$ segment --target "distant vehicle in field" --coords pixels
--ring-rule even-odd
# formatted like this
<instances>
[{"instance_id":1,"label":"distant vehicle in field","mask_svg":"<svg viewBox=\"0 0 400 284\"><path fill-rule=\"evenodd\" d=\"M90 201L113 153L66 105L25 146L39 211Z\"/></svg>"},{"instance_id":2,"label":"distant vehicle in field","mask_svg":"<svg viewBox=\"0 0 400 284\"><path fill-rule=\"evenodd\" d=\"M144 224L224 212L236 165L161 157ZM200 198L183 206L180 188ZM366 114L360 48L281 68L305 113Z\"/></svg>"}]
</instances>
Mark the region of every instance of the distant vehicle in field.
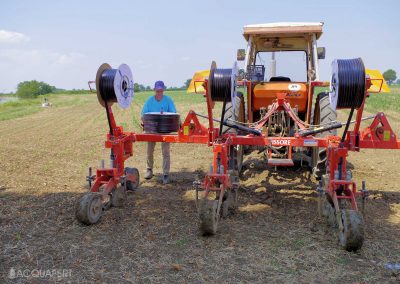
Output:
<instances>
[{"instance_id":1,"label":"distant vehicle in field","mask_svg":"<svg viewBox=\"0 0 400 284\"><path fill-rule=\"evenodd\" d=\"M49 102L47 98L44 98L44 101L41 106L45 108L53 106L51 105L53 104Z\"/></svg>"}]
</instances>

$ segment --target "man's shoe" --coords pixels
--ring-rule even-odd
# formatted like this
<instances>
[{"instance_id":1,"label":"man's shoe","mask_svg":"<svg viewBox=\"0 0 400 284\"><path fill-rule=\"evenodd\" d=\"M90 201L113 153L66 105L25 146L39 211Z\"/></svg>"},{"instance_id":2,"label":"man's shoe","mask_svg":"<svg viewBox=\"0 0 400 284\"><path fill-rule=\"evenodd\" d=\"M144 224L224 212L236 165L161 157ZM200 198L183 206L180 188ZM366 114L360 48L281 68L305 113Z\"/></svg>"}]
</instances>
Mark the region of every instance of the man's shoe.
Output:
<instances>
[{"instance_id":1,"label":"man's shoe","mask_svg":"<svg viewBox=\"0 0 400 284\"><path fill-rule=\"evenodd\" d=\"M170 183L169 175L164 175L163 178L163 184L167 184Z\"/></svg>"},{"instance_id":2,"label":"man's shoe","mask_svg":"<svg viewBox=\"0 0 400 284\"><path fill-rule=\"evenodd\" d=\"M153 174L152 169L147 169L146 174L145 172L144 178L147 179L147 180L152 178L153 176Z\"/></svg>"}]
</instances>

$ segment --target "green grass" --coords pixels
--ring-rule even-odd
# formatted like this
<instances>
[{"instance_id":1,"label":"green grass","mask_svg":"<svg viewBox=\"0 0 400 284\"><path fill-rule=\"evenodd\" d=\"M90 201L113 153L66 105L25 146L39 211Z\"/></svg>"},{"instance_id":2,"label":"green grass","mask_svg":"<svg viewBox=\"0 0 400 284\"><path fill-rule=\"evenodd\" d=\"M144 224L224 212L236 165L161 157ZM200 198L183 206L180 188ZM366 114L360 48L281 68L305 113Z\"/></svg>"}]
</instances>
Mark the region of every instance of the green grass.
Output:
<instances>
[{"instance_id":1,"label":"green grass","mask_svg":"<svg viewBox=\"0 0 400 284\"><path fill-rule=\"evenodd\" d=\"M370 95L369 99L368 97L366 102L365 109L368 111L383 111L381 112L390 111L399 112L400 110L400 86L391 86L391 93L384 93L370 94Z\"/></svg>"},{"instance_id":2,"label":"green grass","mask_svg":"<svg viewBox=\"0 0 400 284\"><path fill-rule=\"evenodd\" d=\"M11 101L4 103L0 104L0 121L5 120L13 119L16 118L35 113L41 109L40 106L41 100L39 99L26 99L24 100Z\"/></svg>"},{"instance_id":3,"label":"green grass","mask_svg":"<svg viewBox=\"0 0 400 284\"><path fill-rule=\"evenodd\" d=\"M15 101L11 101L0 104L0 121L13 119L36 113L45 109L41 107L44 97L48 98L54 107L62 107L74 105L83 103L89 99L84 96L71 95L53 94L48 94L50 95L40 96L34 99L20 99Z\"/></svg>"},{"instance_id":4,"label":"green grass","mask_svg":"<svg viewBox=\"0 0 400 284\"><path fill-rule=\"evenodd\" d=\"M35 99L23 99L0 104L0 121L12 119L32 114L43 110L41 104L43 101L43 96L40 96ZM391 93L375 94L371 94L366 103L366 110L370 112L383 111L392 111L396 112L400 111L400 85L391 85ZM76 105L88 102L94 94L51 94L46 96L53 105L55 107L62 107ZM178 90L170 91L166 90L165 94L171 97L176 104L182 104L190 106L205 103L205 99L202 94L186 94L186 90ZM152 91L146 91L135 93L134 102L131 107L134 108L134 112L141 111L141 110L146 100L155 93ZM316 94L327 89L328 88L316 88ZM135 122L139 125L139 121Z\"/></svg>"},{"instance_id":5,"label":"green grass","mask_svg":"<svg viewBox=\"0 0 400 284\"><path fill-rule=\"evenodd\" d=\"M390 85L391 93L371 93L369 97L367 98L365 106L365 110L372 112L383 111L381 112L389 111L400 112L400 85ZM316 87L315 94L325 91L330 89L329 88L323 87ZM315 95L314 99L317 97Z\"/></svg>"},{"instance_id":6,"label":"green grass","mask_svg":"<svg viewBox=\"0 0 400 284\"><path fill-rule=\"evenodd\" d=\"M5 120L13 119L36 113L45 109L41 107L44 97L48 98L53 105L53 107L63 107L81 104L86 102L95 97L95 94L91 93L76 94L72 92L65 93L61 93L45 95L34 99L21 99L0 104L0 121ZM165 94L171 97L176 104L182 103L191 104L197 104L205 101L203 95L199 94L186 94L186 90L178 90L170 91L166 90ZM131 106L136 111L141 111L142 108L145 102L150 96L154 95L154 91L147 91L135 93L134 102ZM139 125L139 121L135 122Z\"/></svg>"}]
</instances>

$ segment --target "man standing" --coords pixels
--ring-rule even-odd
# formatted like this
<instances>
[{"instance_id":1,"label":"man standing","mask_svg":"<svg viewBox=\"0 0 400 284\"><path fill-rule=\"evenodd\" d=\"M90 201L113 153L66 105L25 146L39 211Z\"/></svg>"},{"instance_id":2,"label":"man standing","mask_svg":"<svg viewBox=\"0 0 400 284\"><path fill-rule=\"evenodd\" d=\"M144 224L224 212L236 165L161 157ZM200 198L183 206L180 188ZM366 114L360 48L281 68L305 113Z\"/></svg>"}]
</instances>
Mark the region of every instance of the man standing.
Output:
<instances>
[{"instance_id":1,"label":"man standing","mask_svg":"<svg viewBox=\"0 0 400 284\"><path fill-rule=\"evenodd\" d=\"M164 94L165 86L163 81L156 81L154 87L155 95L148 98L143 107L141 115L142 117L142 126L143 124L143 114L150 112L171 112L176 113L176 109L172 99ZM163 184L169 183L170 157L170 143L162 142L161 146L162 150L163 162ZM147 169L144 178L147 179L151 179L153 176L154 152L156 142L147 142Z\"/></svg>"}]
</instances>

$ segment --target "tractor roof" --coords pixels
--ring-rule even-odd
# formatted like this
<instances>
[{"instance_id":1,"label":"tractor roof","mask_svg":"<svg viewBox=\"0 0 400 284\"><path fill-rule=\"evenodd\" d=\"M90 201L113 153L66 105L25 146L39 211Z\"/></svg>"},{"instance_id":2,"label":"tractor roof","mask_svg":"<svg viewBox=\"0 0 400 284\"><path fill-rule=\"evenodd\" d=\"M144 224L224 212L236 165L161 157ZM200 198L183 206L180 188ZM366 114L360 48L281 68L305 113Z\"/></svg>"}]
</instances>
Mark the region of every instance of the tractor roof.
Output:
<instances>
[{"instance_id":1,"label":"tractor roof","mask_svg":"<svg viewBox=\"0 0 400 284\"><path fill-rule=\"evenodd\" d=\"M244 26L244 32L243 34L246 40L248 40L250 35L256 36L271 37L292 37L304 35L311 34L315 33L318 39L322 33L323 22L280 22L278 23L268 23L262 24L248 25Z\"/></svg>"},{"instance_id":2,"label":"tractor roof","mask_svg":"<svg viewBox=\"0 0 400 284\"><path fill-rule=\"evenodd\" d=\"M315 34L317 39L321 36L323 24L322 22L282 22L280 23L271 23L250 25L244 26L244 31L243 35L248 42L251 34L252 37L252 41L256 46L257 50L271 51L278 50L306 50L309 42L311 41L311 35Z\"/></svg>"}]
</instances>

